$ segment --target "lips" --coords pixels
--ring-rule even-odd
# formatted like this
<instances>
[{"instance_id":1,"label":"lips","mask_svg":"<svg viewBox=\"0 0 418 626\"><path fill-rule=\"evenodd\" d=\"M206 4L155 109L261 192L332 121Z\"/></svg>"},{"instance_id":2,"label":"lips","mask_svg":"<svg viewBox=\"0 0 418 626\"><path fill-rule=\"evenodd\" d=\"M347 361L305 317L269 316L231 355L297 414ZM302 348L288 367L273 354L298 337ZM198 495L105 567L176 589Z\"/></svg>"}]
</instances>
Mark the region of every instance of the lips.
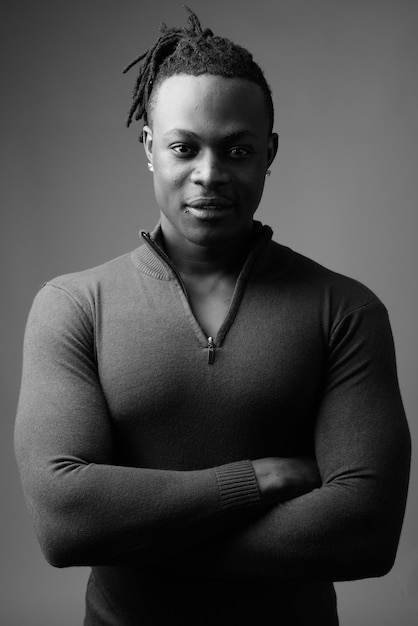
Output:
<instances>
[{"instance_id":1,"label":"lips","mask_svg":"<svg viewBox=\"0 0 418 626\"><path fill-rule=\"evenodd\" d=\"M211 197L198 197L193 199L186 202L187 207L197 209L220 210L224 210L232 207L232 202L226 198L215 196Z\"/></svg>"},{"instance_id":2,"label":"lips","mask_svg":"<svg viewBox=\"0 0 418 626\"><path fill-rule=\"evenodd\" d=\"M201 222L208 222L221 221L226 217L230 215L234 204L229 200L225 198L217 196L206 196L194 198L186 202L186 207L184 212L193 216L193 217Z\"/></svg>"}]
</instances>

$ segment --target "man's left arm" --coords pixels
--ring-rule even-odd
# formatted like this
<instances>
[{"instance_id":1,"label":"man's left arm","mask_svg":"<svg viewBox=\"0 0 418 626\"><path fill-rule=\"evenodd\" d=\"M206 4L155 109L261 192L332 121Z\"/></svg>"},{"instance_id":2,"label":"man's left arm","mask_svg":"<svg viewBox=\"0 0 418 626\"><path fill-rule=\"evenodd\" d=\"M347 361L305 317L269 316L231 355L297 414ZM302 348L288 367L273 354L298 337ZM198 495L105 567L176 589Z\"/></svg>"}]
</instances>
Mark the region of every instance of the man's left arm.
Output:
<instances>
[{"instance_id":1,"label":"man's left arm","mask_svg":"<svg viewBox=\"0 0 418 626\"><path fill-rule=\"evenodd\" d=\"M386 310L377 300L346 314L336 325L330 338L327 374L315 428L315 450L322 486L301 496L273 506L258 517L169 559L172 567L192 570L209 576L238 579L273 577L312 580L347 580L384 575L392 567L396 554L405 508L410 466L410 437L398 384L392 335Z\"/></svg>"}]
</instances>

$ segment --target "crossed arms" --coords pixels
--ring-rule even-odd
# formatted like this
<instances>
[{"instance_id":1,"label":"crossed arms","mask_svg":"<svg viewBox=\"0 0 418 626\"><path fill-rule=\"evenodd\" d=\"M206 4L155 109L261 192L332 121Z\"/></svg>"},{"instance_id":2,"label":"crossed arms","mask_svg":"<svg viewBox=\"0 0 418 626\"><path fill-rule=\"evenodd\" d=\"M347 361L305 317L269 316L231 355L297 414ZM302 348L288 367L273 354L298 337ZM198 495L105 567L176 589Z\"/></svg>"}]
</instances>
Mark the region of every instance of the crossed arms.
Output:
<instances>
[{"instance_id":1,"label":"crossed arms","mask_svg":"<svg viewBox=\"0 0 418 626\"><path fill-rule=\"evenodd\" d=\"M314 442L315 458L285 458L243 459L223 466L191 471L176 471L114 465L112 423L97 371L85 324L79 326L75 340L74 329L52 310L58 305L41 292L33 307L26 332L23 376L16 428L16 451L24 488L40 544L49 562L59 567L75 565L115 565L135 562L139 558L170 568L188 570L219 578L279 577L312 580L341 580L383 575L391 568L395 557L404 513L409 473L410 440L397 381L392 339L386 313L381 305L374 306L357 319L354 315L338 328L333 339L328 379L315 422ZM356 343L351 340L360 324L363 340Z\"/></svg>"}]
</instances>

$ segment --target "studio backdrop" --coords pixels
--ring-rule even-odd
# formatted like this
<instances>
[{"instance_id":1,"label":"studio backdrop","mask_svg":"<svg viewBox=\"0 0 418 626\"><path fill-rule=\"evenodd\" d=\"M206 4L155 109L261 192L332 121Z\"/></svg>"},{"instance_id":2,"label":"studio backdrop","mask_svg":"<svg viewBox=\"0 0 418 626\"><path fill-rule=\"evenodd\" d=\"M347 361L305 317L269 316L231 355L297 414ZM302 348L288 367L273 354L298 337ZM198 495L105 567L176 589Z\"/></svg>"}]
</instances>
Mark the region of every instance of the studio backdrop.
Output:
<instances>
[{"instance_id":1,"label":"studio backdrop","mask_svg":"<svg viewBox=\"0 0 418 626\"><path fill-rule=\"evenodd\" d=\"M2 540L0 622L6 626L70 626L82 624L87 568L54 569L45 562L38 546L24 501L13 452L13 431L20 380L23 332L30 305L41 283L55 276L96 265L137 247L139 229L152 229L159 216L142 146L138 141L140 126L125 128L134 76L121 74L124 66L154 42L161 22L182 26L186 17L180 2L128 0L42 0L5 3L2 10L1 187L2 368L1 473L2 498L1 531ZM415 449L418 441L417 329L418 309L417 269L418 129L417 35L418 5L412 0L210 0L189 0L204 26L247 47L264 70L273 91L280 144L258 213L259 220L272 226L275 240L369 286L387 305L395 338L400 384ZM410 626L418 622L418 539L417 464L413 461L408 507L396 562L392 571L384 578L336 584L342 626Z\"/></svg>"}]
</instances>

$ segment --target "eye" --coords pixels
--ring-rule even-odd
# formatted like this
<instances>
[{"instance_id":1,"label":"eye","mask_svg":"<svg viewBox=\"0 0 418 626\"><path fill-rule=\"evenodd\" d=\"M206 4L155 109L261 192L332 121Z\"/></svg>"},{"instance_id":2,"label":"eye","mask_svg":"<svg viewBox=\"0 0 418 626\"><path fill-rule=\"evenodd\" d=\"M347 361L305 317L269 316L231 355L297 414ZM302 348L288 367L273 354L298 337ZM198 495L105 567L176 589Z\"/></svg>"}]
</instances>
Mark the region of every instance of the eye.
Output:
<instances>
[{"instance_id":1,"label":"eye","mask_svg":"<svg viewBox=\"0 0 418 626\"><path fill-rule=\"evenodd\" d=\"M242 158L249 156L252 152L250 148L243 146L234 146L228 150L228 155L235 159Z\"/></svg>"},{"instance_id":2,"label":"eye","mask_svg":"<svg viewBox=\"0 0 418 626\"><path fill-rule=\"evenodd\" d=\"M182 157L190 157L194 155L195 154L195 150L188 145L183 143L179 144L176 144L172 146L171 147L171 151L172 150L178 155Z\"/></svg>"}]
</instances>

